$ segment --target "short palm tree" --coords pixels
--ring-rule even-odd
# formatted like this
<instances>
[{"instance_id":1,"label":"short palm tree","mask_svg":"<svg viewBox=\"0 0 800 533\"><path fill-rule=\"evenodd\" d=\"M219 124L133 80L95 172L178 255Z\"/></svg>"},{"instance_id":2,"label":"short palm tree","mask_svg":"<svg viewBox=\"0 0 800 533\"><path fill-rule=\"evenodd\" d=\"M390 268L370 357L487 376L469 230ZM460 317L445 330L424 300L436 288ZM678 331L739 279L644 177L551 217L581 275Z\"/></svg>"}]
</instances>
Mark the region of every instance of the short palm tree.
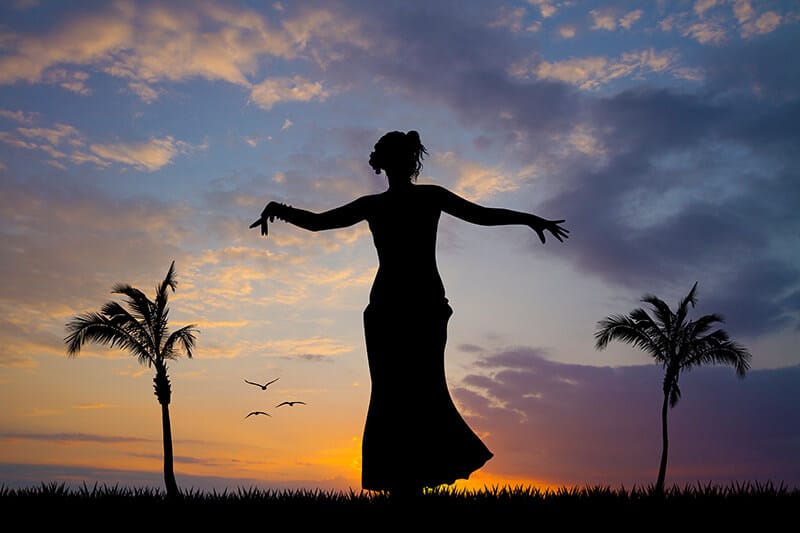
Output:
<instances>
[{"instance_id":1,"label":"short palm tree","mask_svg":"<svg viewBox=\"0 0 800 533\"><path fill-rule=\"evenodd\" d=\"M112 301L104 304L99 312L89 312L75 316L66 326L68 334L65 339L68 357L76 357L84 343L91 342L125 350L137 357L140 363L155 369L154 387L156 396L161 407L164 460L164 478L168 497L175 497L180 495L173 469L173 454L169 405L171 397L171 388L168 375L167 361L176 359L182 350L191 359L197 332L194 325L188 325L170 333L168 327L168 289L175 290L177 285L173 260L164 280L156 287L155 300L150 300L142 291L127 284L114 284L112 293L126 296L127 308L120 303Z\"/></svg>"},{"instance_id":2,"label":"short palm tree","mask_svg":"<svg viewBox=\"0 0 800 533\"><path fill-rule=\"evenodd\" d=\"M664 397L661 414L662 430L662 454L655 489L657 495L663 494L667 463L668 449L667 414L669 409L676 405L681 395L678 380L681 373L694 367L712 364L723 364L733 366L738 377L743 378L749 367L751 355L746 348L731 340L723 329L711 330L715 323L724 322L719 314L709 314L692 321L687 318L689 305L696 306L696 282L690 291L679 303L677 310L673 312L665 302L649 293L640 300L652 306L653 317L643 308L634 309L627 315L612 315L598 322L595 337L597 350L605 349L612 339L630 344L650 354L664 369L663 391Z\"/></svg>"}]
</instances>

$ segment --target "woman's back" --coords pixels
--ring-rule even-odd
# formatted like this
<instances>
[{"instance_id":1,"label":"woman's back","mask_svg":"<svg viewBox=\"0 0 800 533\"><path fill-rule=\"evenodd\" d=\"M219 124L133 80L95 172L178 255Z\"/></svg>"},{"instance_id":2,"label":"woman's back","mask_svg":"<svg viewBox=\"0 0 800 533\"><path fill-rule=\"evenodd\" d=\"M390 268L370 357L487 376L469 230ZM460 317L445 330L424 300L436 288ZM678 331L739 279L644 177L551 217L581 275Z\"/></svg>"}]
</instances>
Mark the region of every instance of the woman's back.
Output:
<instances>
[{"instance_id":1,"label":"woman's back","mask_svg":"<svg viewBox=\"0 0 800 533\"><path fill-rule=\"evenodd\" d=\"M371 197L371 204L367 218L379 259L379 266L370 296L371 304L391 304L400 300L414 300L441 301L444 297L444 287L438 271L436 260L436 240L441 208L437 187L432 185L409 184Z\"/></svg>"}]
</instances>

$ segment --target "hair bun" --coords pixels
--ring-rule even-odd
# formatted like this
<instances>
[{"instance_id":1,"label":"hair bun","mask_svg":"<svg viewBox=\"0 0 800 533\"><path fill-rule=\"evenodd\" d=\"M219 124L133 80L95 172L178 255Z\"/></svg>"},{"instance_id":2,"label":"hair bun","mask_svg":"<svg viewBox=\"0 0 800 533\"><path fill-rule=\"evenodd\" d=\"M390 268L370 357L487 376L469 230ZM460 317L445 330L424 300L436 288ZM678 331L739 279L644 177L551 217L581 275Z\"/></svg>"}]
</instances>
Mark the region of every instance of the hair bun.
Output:
<instances>
[{"instance_id":1,"label":"hair bun","mask_svg":"<svg viewBox=\"0 0 800 533\"><path fill-rule=\"evenodd\" d=\"M416 144L421 144L421 141L419 133L415 130L411 130L406 133L407 137Z\"/></svg>"}]
</instances>

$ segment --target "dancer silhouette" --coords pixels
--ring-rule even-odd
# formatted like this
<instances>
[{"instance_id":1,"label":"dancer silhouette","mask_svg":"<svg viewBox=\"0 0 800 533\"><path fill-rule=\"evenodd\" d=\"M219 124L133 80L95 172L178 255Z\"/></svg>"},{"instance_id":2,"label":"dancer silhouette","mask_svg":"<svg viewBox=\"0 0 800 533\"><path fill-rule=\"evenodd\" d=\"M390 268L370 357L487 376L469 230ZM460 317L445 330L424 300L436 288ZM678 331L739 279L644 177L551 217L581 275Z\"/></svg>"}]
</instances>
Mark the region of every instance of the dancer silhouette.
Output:
<instances>
[{"instance_id":1,"label":"dancer silhouette","mask_svg":"<svg viewBox=\"0 0 800 533\"><path fill-rule=\"evenodd\" d=\"M444 359L448 322L452 313L436 263L436 243L438 223L443 212L468 222L484 226L525 225L534 230L543 244L546 231L562 243L570 231L561 226L564 220L548 220L529 213L477 205L438 185L415 183L422 168L422 160L428 153L417 131L392 131L381 137L371 153L369 163L376 173L386 172L389 187L382 193L363 196L337 208L316 213L271 201L250 228L260 227L262 236L268 235L268 224L276 218L311 231L317 231L348 227L365 220L368 224L378 256L379 265L363 317L371 390L362 443L362 486L365 490L388 491L393 495L420 494L423 489L466 479L494 456L464 420L453 403L446 381Z\"/></svg>"}]
</instances>

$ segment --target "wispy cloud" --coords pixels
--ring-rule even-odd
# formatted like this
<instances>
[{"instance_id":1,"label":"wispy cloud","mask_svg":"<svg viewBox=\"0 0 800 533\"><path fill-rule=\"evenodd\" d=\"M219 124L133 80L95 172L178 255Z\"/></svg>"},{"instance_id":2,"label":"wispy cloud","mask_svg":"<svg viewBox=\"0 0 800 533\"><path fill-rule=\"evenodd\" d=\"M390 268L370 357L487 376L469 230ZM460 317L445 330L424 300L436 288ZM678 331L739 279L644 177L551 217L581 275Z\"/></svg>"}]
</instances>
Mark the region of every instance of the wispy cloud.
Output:
<instances>
[{"instance_id":1,"label":"wispy cloud","mask_svg":"<svg viewBox=\"0 0 800 533\"><path fill-rule=\"evenodd\" d=\"M512 32L518 32L523 30L527 11L524 7L510 8L505 6L501 6L496 18L488 24L490 28L505 28Z\"/></svg>"},{"instance_id":2,"label":"wispy cloud","mask_svg":"<svg viewBox=\"0 0 800 533\"><path fill-rule=\"evenodd\" d=\"M321 82L308 81L300 75L291 77L267 79L251 88L250 99L262 109L269 110L275 105L282 102L306 102L314 100L323 101L329 96L330 92L324 88Z\"/></svg>"},{"instance_id":3,"label":"wispy cloud","mask_svg":"<svg viewBox=\"0 0 800 533\"><path fill-rule=\"evenodd\" d=\"M86 163L91 163L102 169L113 164L119 164L139 170L151 172L170 164L177 156L205 150L208 144L196 145L167 136L162 138L152 138L146 141L89 144L84 135L71 125L57 123L51 127L17 127L16 133L0 132L0 141L15 147L41 151L51 158L50 162L61 168L65 168L64 162L80 165ZM25 120L28 125L34 120L30 115L15 113L13 118Z\"/></svg>"},{"instance_id":4,"label":"wispy cloud","mask_svg":"<svg viewBox=\"0 0 800 533\"><path fill-rule=\"evenodd\" d=\"M260 60L270 57L291 60L308 53L321 65L337 57L332 50L341 43L365 48L368 44L354 21L340 18L329 10L301 10L295 15L283 14L272 20L263 13L222 3L205 2L182 6L152 2L140 3L120 0L91 13L80 13L41 34L14 32L6 39L6 52L0 60L0 84L44 82L58 84L68 90L82 94L90 94L91 73L96 70L128 81L130 90L146 101L155 101L161 94L158 84L165 81L178 82L193 78L223 81L252 89L254 100L268 108L276 102L276 97L305 101L304 95L311 89L315 97L322 97L322 92L307 83L295 88L295 97L285 94L286 78L279 78L271 85L268 79L253 87L250 79L256 72Z\"/></svg>"},{"instance_id":5,"label":"wispy cloud","mask_svg":"<svg viewBox=\"0 0 800 533\"><path fill-rule=\"evenodd\" d=\"M639 9L630 11L623 14L618 13L617 10L610 8L603 8L589 11L592 19L592 24L591 29L600 30L613 31L619 28L628 30L640 19L643 14L643 10Z\"/></svg>"},{"instance_id":6,"label":"wispy cloud","mask_svg":"<svg viewBox=\"0 0 800 533\"><path fill-rule=\"evenodd\" d=\"M508 173L499 167L488 167L475 162L460 158L454 152L434 153L433 161L447 173L453 176L455 191L474 201L484 200L496 194L515 190L520 186Z\"/></svg>"},{"instance_id":7,"label":"wispy cloud","mask_svg":"<svg viewBox=\"0 0 800 533\"><path fill-rule=\"evenodd\" d=\"M102 160L125 164L137 169L151 172L157 170L170 163L177 155L205 148L204 144L198 147L183 141L176 140L171 136L161 138L153 138L144 142L135 142L104 144L92 144L89 149Z\"/></svg>"},{"instance_id":8,"label":"wispy cloud","mask_svg":"<svg viewBox=\"0 0 800 533\"><path fill-rule=\"evenodd\" d=\"M692 39L701 44L719 46L725 44L738 33L741 38L746 40L757 36L775 32L782 24L791 23L796 15L792 10L781 11L769 10L759 12L750 0L734 0L730 1L714 0L697 0L691 13L685 12L672 13L660 21L659 26L664 31L678 30L682 36Z\"/></svg>"},{"instance_id":9,"label":"wispy cloud","mask_svg":"<svg viewBox=\"0 0 800 533\"><path fill-rule=\"evenodd\" d=\"M562 61L552 62L541 60L535 57L512 66L509 73L515 77L524 78L532 76L541 80L557 80L577 86L584 90L596 90L615 80L640 78L650 74L664 74L683 79L697 79L702 76L700 71L680 65L678 52L671 50L658 51L652 48L625 53L614 59L603 56L597 56L567 59Z\"/></svg>"},{"instance_id":10,"label":"wispy cloud","mask_svg":"<svg viewBox=\"0 0 800 533\"><path fill-rule=\"evenodd\" d=\"M540 13L543 18L549 18L555 15L558 9L557 6L564 3L559 1L547 0L528 0L528 3L539 8Z\"/></svg>"},{"instance_id":11,"label":"wispy cloud","mask_svg":"<svg viewBox=\"0 0 800 533\"><path fill-rule=\"evenodd\" d=\"M22 111L23 110L9 111L11 110L0 109L0 117L5 117L20 123L25 124L33 124L37 117L38 117L38 113Z\"/></svg>"},{"instance_id":12,"label":"wispy cloud","mask_svg":"<svg viewBox=\"0 0 800 533\"><path fill-rule=\"evenodd\" d=\"M121 443L137 443L160 442L159 440L150 439L135 437L102 435L98 434L76 433L7 433L0 433L0 440L16 440L49 441L63 444L72 443L110 443L114 444Z\"/></svg>"}]
</instances>

